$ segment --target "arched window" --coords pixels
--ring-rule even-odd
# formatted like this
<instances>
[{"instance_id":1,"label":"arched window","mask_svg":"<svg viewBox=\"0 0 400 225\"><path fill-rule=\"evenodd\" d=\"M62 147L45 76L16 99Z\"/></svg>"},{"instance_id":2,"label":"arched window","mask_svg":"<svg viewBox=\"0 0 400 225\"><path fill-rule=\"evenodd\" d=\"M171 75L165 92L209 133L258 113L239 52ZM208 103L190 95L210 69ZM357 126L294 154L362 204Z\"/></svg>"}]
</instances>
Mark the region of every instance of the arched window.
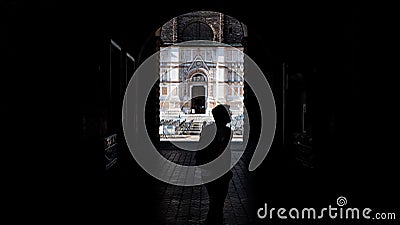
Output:
<instances>
[{"instance_id":1,"label":"arched window","mask_svg":"<svg viewBox=\"0 0 400 225\"><path fill-rule=\"evenodd\" d=\"M182 34L182 39L183 41L198 40L208 40L212 41L213 39L213 32L211 28L206 24L201 22L196 22L189 24L184 30Z\"/></svg>"}]
</instances>

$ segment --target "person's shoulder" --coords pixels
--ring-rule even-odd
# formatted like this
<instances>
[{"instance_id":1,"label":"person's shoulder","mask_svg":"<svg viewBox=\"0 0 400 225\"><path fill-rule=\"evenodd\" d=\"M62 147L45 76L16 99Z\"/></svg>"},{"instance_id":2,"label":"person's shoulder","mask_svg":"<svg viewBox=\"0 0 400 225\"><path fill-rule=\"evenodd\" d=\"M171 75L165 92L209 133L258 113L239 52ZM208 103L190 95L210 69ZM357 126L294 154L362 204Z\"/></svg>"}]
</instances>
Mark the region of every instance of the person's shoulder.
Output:
<instances>
[{"instance_id":1,"label":"person's shoulder","mask_svg":"<svg viewBox=\"0 0 400 225\"><path fill-rule=\"evenodd\" d=\"M216 124L213 122L208 124L203 127L203 130L208 130L215 129L216 128Z\"/></svg>"}]
</instances>

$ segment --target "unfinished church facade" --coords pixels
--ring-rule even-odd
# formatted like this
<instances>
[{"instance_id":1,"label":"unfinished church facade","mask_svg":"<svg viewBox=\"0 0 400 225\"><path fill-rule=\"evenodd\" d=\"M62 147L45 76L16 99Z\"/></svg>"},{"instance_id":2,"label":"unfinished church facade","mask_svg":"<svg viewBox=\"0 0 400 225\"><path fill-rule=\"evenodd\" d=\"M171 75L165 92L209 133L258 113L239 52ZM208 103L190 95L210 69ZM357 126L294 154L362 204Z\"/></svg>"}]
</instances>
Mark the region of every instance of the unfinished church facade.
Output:
<instances>
[{"instance_id":1,"label":"unfinished church facade","mask_svg":"<svg viewBox=\"0 0 400 225\"><path fill-rule=\"evenodd\" d=\"M244 42L247 35L247 27L236 19L218 12L200 11L186 14L173 18L162 26L157 32L160 42L160 120L172 120L176 118L185 118L194 117L198 120L207 121L212 120L211 110L218 104L229 104L232 114L232 119L243 118L244 67Z\"/></svg>"}]
</instances>

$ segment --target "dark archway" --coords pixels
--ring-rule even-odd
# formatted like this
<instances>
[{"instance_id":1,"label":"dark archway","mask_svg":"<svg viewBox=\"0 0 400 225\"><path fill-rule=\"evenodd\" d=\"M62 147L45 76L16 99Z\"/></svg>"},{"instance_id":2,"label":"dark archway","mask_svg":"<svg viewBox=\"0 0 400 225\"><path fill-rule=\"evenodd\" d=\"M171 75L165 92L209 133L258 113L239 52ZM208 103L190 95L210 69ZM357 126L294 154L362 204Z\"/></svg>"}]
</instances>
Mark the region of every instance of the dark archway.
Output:
<instances>
[{"instance_id":1,"label":"dark archway","mask_svg":"<svg viewBox=\"0 0 400 225\"><path fill-rule=\"evenodd\" d=\"M204 86L193 86L191 92L192 92L192 96L196 96L191 99L191 107L192 113L197 114L205 114L206 110L206 95L205 97L206 90Z\"/></svg>"}]
</instances>

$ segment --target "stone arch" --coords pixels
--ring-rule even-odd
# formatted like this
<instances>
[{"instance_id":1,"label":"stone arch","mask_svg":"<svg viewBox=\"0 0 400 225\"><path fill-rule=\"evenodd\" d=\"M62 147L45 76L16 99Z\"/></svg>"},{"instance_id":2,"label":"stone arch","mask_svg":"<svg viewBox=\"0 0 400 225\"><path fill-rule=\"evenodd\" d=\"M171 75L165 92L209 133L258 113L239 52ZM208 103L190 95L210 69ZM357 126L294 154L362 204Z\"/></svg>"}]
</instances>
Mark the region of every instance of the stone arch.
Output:
<instances>
[{"instance_id":1,"label":"stone arch","mask_svg":"<svg viewBox=\"0 0 400 225\"><path fill-rule=\"evenodd\" d=\"M228 44L234 46L242 46L243 42L243 39L247 37L247 27L237 19L219 12L209 11L196 11L184 14L183 14L173 18L164 24L157 30L156 34L159 38L159 46L166 46L186 41L188 39L183 35L186 28L196 24L205 28L205 24L212 30L213 36L212 41ZM189 40L195 40L195 35ZM199 40L205 40L201 38Z\"/></svg>"},{"instance_id":2,"label":"stone arch","mask_svg":"<svg viewBox=\"0 0 400 225\"><path fill-rule=\"evenodd\" d=\"M209 73L206 69L202 68L196 68L194 69L193 69L188 72L187 79L191 79L192 76L197 74L201 74L205 76L208 82L209 74Z\"/></svg>"},{"instance_id":3,"label":"stone arch","mask_svg":"<svg viewBox=\"0 0 400 225\"><path fill-rule=\"evenodd\" d=\"M207 76L205 74L201 73L193 73L195 74L191 75L190 80L193 82L207 82Z\"/></svg>"}]
</instances>

